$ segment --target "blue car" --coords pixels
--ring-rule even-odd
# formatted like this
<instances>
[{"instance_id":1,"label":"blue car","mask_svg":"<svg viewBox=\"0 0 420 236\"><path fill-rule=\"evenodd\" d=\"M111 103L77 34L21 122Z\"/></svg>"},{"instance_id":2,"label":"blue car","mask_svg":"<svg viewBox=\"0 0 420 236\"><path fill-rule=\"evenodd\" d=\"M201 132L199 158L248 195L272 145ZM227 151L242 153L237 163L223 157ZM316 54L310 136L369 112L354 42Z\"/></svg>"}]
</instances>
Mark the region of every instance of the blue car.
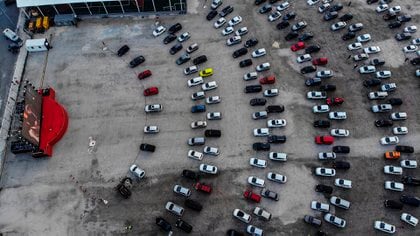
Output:
<instances>
[{"instance_id":1,"label":"blue car","mask_svg":"<svg viewBox=\"0 0 420 236\"><path fill-rule=\"evenodd\" d=\"M204 105L194 105L196 106L192 106L191 111L193 113L205 112L206 110L206 106Z\"/></svg>"}]
</instances>

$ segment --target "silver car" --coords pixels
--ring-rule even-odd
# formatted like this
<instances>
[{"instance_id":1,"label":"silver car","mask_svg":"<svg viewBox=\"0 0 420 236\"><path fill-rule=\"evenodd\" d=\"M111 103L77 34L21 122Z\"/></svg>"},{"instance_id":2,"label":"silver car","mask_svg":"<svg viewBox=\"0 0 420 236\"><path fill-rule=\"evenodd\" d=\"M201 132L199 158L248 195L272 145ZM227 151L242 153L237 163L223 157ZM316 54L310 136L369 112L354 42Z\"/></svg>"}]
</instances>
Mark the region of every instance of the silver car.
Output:
<instances>
[{"instance_id":1,"label":"silver car","mask_svg":"<svg viewBox=\"0 0 420 236\"><path fill-rule=\"evenodd\" d=\"M165 209L174 214L178 216L182 216L184 212L184 208L180 207L182 206L177 205L172 202L168 201L165 206Z\"/></svg>"}]
</instances>

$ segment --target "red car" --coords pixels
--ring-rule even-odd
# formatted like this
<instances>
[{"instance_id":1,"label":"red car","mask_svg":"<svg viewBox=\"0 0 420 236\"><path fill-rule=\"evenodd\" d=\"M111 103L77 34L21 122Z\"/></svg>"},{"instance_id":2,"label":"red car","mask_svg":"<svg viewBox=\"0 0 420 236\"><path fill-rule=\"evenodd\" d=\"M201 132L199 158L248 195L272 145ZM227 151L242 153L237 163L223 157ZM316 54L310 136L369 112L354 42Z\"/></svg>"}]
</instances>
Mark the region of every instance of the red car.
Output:
<instances>
[{"instance_id":1,"label":"red car","mask_svg":"<svg viewBox=\"0 0 420 236\"><path fill-rule=\"evenodd\" d=\"M261 196L252 192L251 190L246 190L248 191L245 191L243 195L245 199L248 199L255 202L259 203L261 199Z\"/></svg>"},{"instance_id":2,"label":"red car","mask_svg":"<svg viewBox=\"0 0 420 236\"><path fill-rule=\"evenodd\" d=\"M326 65L328 62L328 58L324 57L319 58L315 59L312 61L313 66L314 65Z\"/></svg>"},{"instance_id":3,"label":"red car","mask_svg":"<svg viewBox=\"0 0 420 236\"><path fill-rule=\"evenodd\" d=\"M299 42L291 46L291 50L294 52L305 48L305 43L303 42Z\"/></svg>"},{"instance_id":4,"label":"red car","mask_svg":"<svg viewBox=\"0 0 420 236\"><path fill-rule=\"evenodd\" d=\"M152 74L153 73L149 70L146 70L144 71L140 73L139 72L138 79L139 79L141 80L151 76Z\"/></svg>"},{"instance_id":5,"label":"red car","mask_svg":"<svg viewBox=\"0 0 420 236\"><path fill-rule=\"evenodd\" d=\"M327 98L326 101L327 105L339 105L343 103L344 101L344 99L339 97L333 98L335 97L330 97L332 98Z\"/></svg>"},{"instance_id":6,"label":"red car","mask_svg":"<svg viewBox=\"0 0 420 236\"><path fill-rule=\"evenodd\" d=\"M259 79L260 84L274 84L276 79L274 75L272 75L270 76L264 77Z\"/></svg>"},{"instance_id":7,"label":"red car","mask_svg":"<svg viewBox=\"0 0 420 236\"><path fill-rule=\"evenodd\" d=\"M334 137L330 136L316 136L315 139L315 143L317 144L321 144L330 145L334 143Z\"/></svg>"},{"instance_id":8,"label":"red car","mask_svg":"<svg viewBox=\"0 0 420 236\"><path fill-rule=\"evenodd\" d=\"M202 192L207 193L209 193L209 195L212 191L212 187L209 185L205 185L207 184L197 182L194 186L195 189Z\"/></svg>"},{"instance_id":9,"label":"red car","mask_svg":"<svg viewBox=\"0 0 420 236\"><path fill-rule=\"evenodd\" d=\"M144 90L144 96L150 96L155 95L159 93L159 91L157 87L151 87L149 88L148 88Z\"/></svg>"}]
</instances>

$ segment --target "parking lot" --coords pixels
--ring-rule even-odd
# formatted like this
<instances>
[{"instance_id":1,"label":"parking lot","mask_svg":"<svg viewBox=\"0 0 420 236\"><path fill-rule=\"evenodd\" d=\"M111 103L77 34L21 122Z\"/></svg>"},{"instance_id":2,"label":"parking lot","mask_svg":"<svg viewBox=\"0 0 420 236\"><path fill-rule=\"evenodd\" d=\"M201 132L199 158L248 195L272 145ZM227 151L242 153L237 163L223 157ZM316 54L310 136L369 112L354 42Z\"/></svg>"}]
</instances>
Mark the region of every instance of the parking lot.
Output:
<instances>
[{"instance_id":1,"label":"parking lot","mask_svg":"<svg viewBox=\"0 0 420 236\"><path fill-rule=\"evenodd\" d=\"M189 31L192 37L183 44L185 48L195 41L200 47L192 56L206 55L209 60L198 68L212 67L215 73L204 81L216 81L219 88L206 92L207 96L221 96L221 103L207 106L207 112L220 111L223 119L216 121L209 120L207 129L221 129L222 137L206 139L206 145L219 147L221 154L216 157L207 156L200 162L187 157L188 149L201 150L201 147L188 147L187 140L192 137L204 135L204 129L190 129L191 122L205 119L206 113L190 113L191 107L204 101L191 101L191 94L201 89L197 87L188 88L187 80L196 76L184 76L183 71L191 62L178 66L174 63L181 53L171 56L168 51L174 43L164 45L162 41L166 34L154 39L152 35L155 25L155 18L118 18L82 20L77 28L52 28L46 34L54 48L48 52L29 54L24 77L36 85L50 86L57 90L57 100L66 108L69 115L69 128L63 139L55 146L53 158L36 160L29 156L8 154L5 162L0 197L0 232L12 235L115 235L125 232L124 226L131 224L133 228L129 235L161 235L165 234L155 224L155 217L162 216L174 225L176 218L164 209L167 200L181 205L185 198L172 192L175 183L192 189L192 198L203 204L200 214L187 209L182 219L194 226L192 235L223 235L229 228L244 232L247 226L231 216L236 207L251 214L256 205L262 207L274 215L270 221L264 222L253 215L252 224L263 229L266 235L312 235L318 230L302 222L305 214L322 217L321 212L312 211L309 204L313 200L328 202L328 198L313 190L318 183L333 185L334 178L316 177L312 172L315 167L332 165L317 160L318 152L331 151L331 146L314 144L314 136L328 134L328 129L317 129L312 126L314 120L328 117L324 114L313 114L311 108L319 102L306 99L306 92L317 89L306 87L304 83L309 76L300 74L301 64L296 63L297 54L289 49L297 40L285 41L284 37L290 30L276 30L276 23L267 22L267 15L260 15L253 1L225 0L221 8L229 4L235 7L227 19L240 14L243 20L239 27L247 26L249 31L242 42L254 36L260 43L250 50L265 47L268 55L253 60L253 67L239 68L239 61L250 58L250 54L234 59L231 54L241 45L229 47L225 44L227 38L212 26L215 20L210 22L205 19L211 1L188 1L188 15L160 17L160 24L168 27L179 21L183 27L182 32ZM401 194L383 189L385 179L399 181L399 176L384 176L383 165L395 163L383 159L383 153L394 148L380 145L379 138L391 134L390 128L376 128L373 121L381 117L369 111L376 102L368 99L366 95L370 90L362 86L363 80L371 76L361 75L352 66L356 63L346 58L352 53L345 48L353 41L341 41L342 32L329 31L332 21L324 22L316 7L307 6L306 1L290 1L291 6L287 11L295 11L297 16L293 23L303 20L309 23L305 31L311 31L315 35L309 44L318 44L323 48L315 55L328 57L329 63L324 67L334 71L335 76L328 81L338 87L330 96L343 97L345 101L337 110L347 111L348 120L335 122L332 128L344 128L350 130L350 137L336 139L335 145L349 145L352 153L338 157L351 163L351 170L337 172L336 177L353 180L353 187L349 190L334 187L334 194L352 202L351 208L347 210L331 207L330 212L345 219L348 225L342 230L324 221L321 229L331 235L380 235L373 228L374 220L383 220L396 226L398 235L417 235L420 231L399 220L402 211L420 218L420 209L406 206L403 211L386 209L383 205L384 199L398 199ZM344 4L343 12L350 12L355 16L351 23L362 22L365 26L362 33L371 33L372 41L366 45L380 46L382 50L378 56L386 60L385 68L393 71L392 80L399 85L393 97L403 98L404 104L397 109L408 113L409 118L401 124L410 128L409 134L400 138L401 144L414 146L416 153L402 156L419 161L420 125L420 99L419 80L413 75L416 68L406 61L402 49L408 42L397 42L393 36L403 28L391 30L374 9L377 5L367 5L365 0L353 0L350 8L345 0L335 0ZM285 105L284 113L269 114L269 119L287 119L287 127L273 130L274 134L288 136L285 144L271 144L271 151L288 153L288 162L274 162L267 159L267 152L257 152L252 149L253 142L265 142L265 138L253 137L252 129L266 127L267 119L253 120L251 114L264 108L249 106L249 100L262 94L244 94L244 87L259 82L242 80L243 75L262 62L270 62L272 68L267 72L259 73L259 77L275 73L276 84L264 85L264 89L279 88L279 96L268 98L268 105ZM241 196L248 187L247 178L252 175L265 179L270 170L287 176L287 183L280 185L266 180L267 187L281 195L278 203L265 198L258 204L247 201ZM180 176L183 169L197 170L201 162L219 167L218 176L205 176L202 181L213 185L213 191L209 196L196 191L192 187L193 182ZM130 175L129 168L134 162L146 171L146 178L135 182L130 199L122 199L114 189L121 178ZM420 4L415 0L394 0L392 5L399 5L414 18L409 24L420 26ZM144 113L144 104L162 104L164 111L154 114ZM251 167L248 160L252 157L268 160L267 169ZM129 60L142 54L147 61L134 69L128 67ZM156 153L139 152L139 143L150 143L157 146ZM159 95L144 98L142 90L152 86L159 87ZM144 125L159 125L159 134L143 134ZM149 68L154 75L144 80L137 80L137 73ZM131 48L122 58L114 54L124 43ZM402 194L419 196L419 188L407 187ZM89 137L93 137L97 143L93 153L88 152ZM418 168L403 173L418 177ZM98 199L107 199L108 205L104 204ZM175 229L175 235L182 234L181 230ZM278 41L279 48L271 46Z\"/></svg>"}]
</instances>

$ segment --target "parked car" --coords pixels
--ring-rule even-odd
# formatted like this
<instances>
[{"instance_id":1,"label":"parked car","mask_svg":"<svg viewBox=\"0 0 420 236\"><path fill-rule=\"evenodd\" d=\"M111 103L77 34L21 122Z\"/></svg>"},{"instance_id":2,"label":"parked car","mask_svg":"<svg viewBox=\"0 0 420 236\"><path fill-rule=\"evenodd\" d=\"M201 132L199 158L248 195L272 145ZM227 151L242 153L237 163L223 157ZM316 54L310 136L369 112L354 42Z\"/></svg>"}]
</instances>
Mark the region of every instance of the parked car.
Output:
<instances>
[{"instance_id":1,"label":"parked car","mask_svg":"<svg viewBox=\"0 0 420 236\"><path fill-rule=\"evenodd\" d=\"M267 100L263 98L254 98L250 100L250 105L253 106L264 106L266 104Z\"/></svg>"},{"instance_id":2,"label":"parked car","mask_svg":"<svg viewBox=\"0 0 420 236\"><path fill-rule=\"evenodd\" d=\"M206 19L209 21L213 20L217 15L219 13L215 10L212 10L207 14Z\"/></svg>"},{"instance_id":3,"label":"parked car","mask_svg":"<svg viewBox=\"0 0 420 236\"><path fill-rule=\"evenodd\" d=\"M186 52L190 54L197 50L198 50L199 47L197 43L195 43L191 44L191 45L187 47Z\"/></svg>"},{"instance_id":4,"label":"parked car","mask_svg":"<svg viewBox=\"0 0 420 236\"><path fill-rule=\"evenodd\" d=\"M286 153L270 152L268 155L269 159L275 161L287 161L287 155Z\"/></svg>"},{"instance_id":5,"label":"parked car","mask_svg":"<svg viewBox=\"0 0 420 236\"><path fill-rule=\"evenodd\" d=\"M198 70L197 66L193 65L195 66L191 66L184 69L184 74L187 75L188 75L198 72Z\"/></svg>"},{"instance_id":6,"label":"parked car","mask_svg":"<svg viewBox=\"0 0 420 236\"><path fill-rule=\"evenodd\" d=\"M181 55L176 61L177 66L178 65L181 65L187 62L191 59L190 55L187 53L185 53Z\"/></svg>"},{"instance_id":7,"label":"parked car","mask_svg":"<svg viewBox=\"0 0 420 236\"><path fill-rule=\"evenodd\" d=\"M173 189L174 192L183 196L188 197L191 195L191 191L187 188L180 185L175 185Z\"/></svg>"},{"instance_id":8,"label":"parked car","mask_svg":"<svg viewBox=\"0 0 420 236\"><path fill-rule=\"evenodd\" d=\"M258 49L252 52L252 54L251 54L253 58L256 58L266 55L266 51L265 48L262 48Z\"/></svg>"},{"instance_id":9,"label":"parked car","mask_svg":"<svg viewBox=\"0 0 420 236\"><path fill-rule=\"evenodd\" d=\"M194 59L193 58L193 63L194 65L198 65L203 63L207 61L207 57L204 55L200 55L202 56L199 56Z\"/></svg>"},{"instance_id":10,"label":"parked car","mask_svg":"<svg viewBox=\"0 0 420 236\"><path fill-rule=\"evenodd\" d=\"M172 202L168 201L165 206L165 209L171 213L176 215L178 216L182 216L184 212L184 209L180 206Z\"/></svg>"},{"instance_id":11,"label":"parked car","mask_svg":"<svg viewBox=\"0 0 420 236\"><path fill-rule=\"evenodd\" d=\"M261 187L261 188L265 187L265 182L264 180L257 177L251 176L249 177L248 178L248 182L249 184L257 187Z\"/></svg>"},{"instance_id":12,"label":"parked car","mask_svg":"<svg viewBox=\"0 0 420 236\"><path fill-rule=\"evenodd\" d=\"M331 214L332 213L328 213L324 215L324 220L334 225L335 226L342 228L344 228L346 226L346 222L345 220L340 218L336 216Z\"/></svg>"},{"instance_id":13,"label":"parked car","mask_svg":"<svg viewBox=\"0 0 420 236\"><path fill-rule=\"evenodd\" d=\"M153 32L153 36L156 37L160 36L162 34L166 31L166 28L163 26L161 25L157 27Z\"/></svg>"},{"instance_id":14,"label":"parked car","mask_svg":"<svg viewBox=\"0 0 420 236\"><path fill-rule=\"evenodd\" d=\"M206 111L206 107L207 106L203 105L199 104L201 105L195 105L191 107L191 113L199 113L204 112Z\"/></svg>"},{"instance_id":15,"label":"parked car","mask_svg":"<svg viewBox=\"0 0 420 236\"><path fill-rule=\"evenodd\" d=\"M253 212L255 215L262 219L266 221L269 221L271 218L272 216L273 215L264 209L259 207L255 207L254 211Z\"/></svg>"},{"instance_id":16,"label":"parked car","mask_svg":"<svg viewBox=\"0 0 420 236\"><path fill-rule=\"evenodd\" d=\"M198 128L203 128L207 126L207 122L205 121L196 121L191 123L191 128L195 129Z\"/></svg>"},{"instance_id":17,"label":"parked car","mask_svg":"<svg viewBox=\"0 0 420 236\"><path fill-rule=\"evenodd\" d=\"M202 172L209 174L213 174L213 175L217 174L218 170L219 169L215 166L207 164L200 164L199 169Z\"/></svg>"},{"instance_id":18,"label":"parked car","mask_svg":"<svg viewBox=\"0 0 420 236\"><path fill-rule=\"evenodd\" d=\"M253 143L252 148L253 146L253 150L258 151L269 151L270 149L270 144L268 143L255 142L257 143Z\"/></svg>"},{"instance_id":19,"label":"parked car","mask_svg":"<svg viewBox=\"0 0 420 236\"><path fill-rule=\"evenodd\" d=\"M194 180L198 180L199 178L199 174L193 171L184 169L182 172L182 176L189 179Z\"/></svg>"},{"instance_id":20,"label":"parked car","mask_svg":"<svg viewBox=\"0 0 420 236\"><path fill-rule=\"evenodd\" d=\"M219 28L223 26L226 22L226 19L224 17L220 17L214 24L214 28L218 29Z\"/></svg>"},{"instance_id":21,"label":"parked car","mask_svg":"<svg viewBox=\"0 0 420 236\"><path fill-rule=\"evenodd\" d=\"M182 25L179 23L177 23L173 25L168 29L168 33L170 34L174 34L182 29Z\"/></svg>"},{"instance_id":22,"label":"parked car","mask_svg":"<svg viewBox=\"0 0 420 236\"><path fill-rule=\"evenodd\" d=\"M350 153L350 147L346 146L333 146L332 151L335 153Z\"/></svg>"},{"instance_id":23,"label":"parked car","mask_svg":"<svg viewBox=\"0 0 420 236\"><path fill-rule=\"evenodd\" d=\"M404 168L413 169L417 168L417 161L415 160L401 160L400 165L400 166Z\"/></svg>"},{"instance_id":24,"label":"parked car","mask_svg":"<svg viewBox=\"0 0 420 236\"><path fill-rule=\"evenodd\" d=\"M145 105L144 111L147 113L155 112L159 112L163 110L163 106L160 104L152 104L150 105Z\"/></svg>"},{"instance_id":25,"label":"parked car","mask_svg":"<svg viewBox=\"0 0 420 236\"><path fill-rule=\"evenodd\" d=\"M194 185L194 187L196 190L201 192L204 193L210 194L212 191L212 187L209 185L204 183L196 182Z\"/></svg>"},{"instance_id":26,"label":"parked car","mask_svg":"<svg viewBox=\"0 0 420 236\"><path fill-rule=\"evenodd\" d=\"M155 151L156 147L153 145L145 143L142 143L140 146L140 150L144 151L153 152Z\"/></svg>"},{"instance_id":27,"label":"parked car","mask_svg":"<svg viewBox=\"0 0 420 236\"><path fill-rule=\"evenodd\" d=\"M374 224L374 228L378 230L386 233L391 234L395 233L396 229L395 226L384 222L385 221L375 221Z\"/></svg>"},{"instance_id":28,"label":"parked car","mask_svg":"<svg viewBox=\"0 0 420 236\"><path fill-rule=\"evenodd\" d=\"M249 51L245 48L242 48L235 50L232 55L234 59L235 58L236 58L247 54L248 52Z\"/></svg>"},{"instance_id":29,"label":"parked car","mask_svg":"<svg viewBox=\"0 0 420 236\"><path fill-rule=\"evenodd\" d=\"M272 5L270 4L266 4L264 5L259 9L259 13L262 14L264 14L270 12L272 9Z\"/></svg>"},{"instance_id":30,"label":"parked car","mask_svg":"<svg viewBox=\"0 0 420 236\"><path fill-rule=\"evenodd\" d=\"M271 172L267 173L267 179L268 179L274 182L281 183L282 183L282 184L287 182L287 177L283 175Z\"/></svg>"},{"instance_id":31,"label":"parked car","mask_svg":"<svg viewBox=\"0 0 420 236\"><path fill-rule=\"evenodd\" d=\"M402 175L403 169L401 167L389 165L385 165L387 166L384 166L384 172L385 174L396 175Z\"/></svg>"},{"instance_id":32,"label":"parked car","mask_svg":"<svg viewBox=\"0 0 420 236\"><path fill-rule=\"evenodd\" d=\"M335 169L330 168L318 167L315 170L315 174L319 176L323 176L328 177L335 176L336 172Z\"/></svg>"},{"instance_id":33,"label":"parked car","mask_svg":"<svg viewBox=\"0 0 420 236\"><path fill-rule=\"evenodd\" d=\"M293 31L289 32L285 37L285 40L288 41L289 41L298 37L299 35L297 32Z\"/></svg>"},{"instance_id":34,"label":"parked car","mask_svg":"<svg viewBox=\"0 0 420 236\"><path fill-rule=\"evenodd\" d=\"M420 205L420 199L414 196L404 195L403 195L400 197L400 201L405 204L416 207L419 207Z\"/></svg>"},{"instance_id":35,"label":"parked car","mask_svg":"<svg viewBox=\"0 0 420 236\"><path fill-rule=\"evenodd\" d=\"M130 49L128 45L124 45L117 51L117 55L120 57L127 53L129 50Z\"/></svg>"},{"instance_id":36,"label":"parked car","mask_svg":"<svg viewBox=\"0 0 420 236\"><path fill-rule=\"evenodd\" d=\"M249 72L251 73L246 73L243 77L244 80L247 81L257 79L258 75L257 76L257 72Z\"/></svg>"},{"instance_id":37,"label":"parked car","mask_svg":"<svg viewBox=\"0 0 420 236\"><path fill-rule=\"evenodd\" d=\"M311 209L316 210L323 212L329 212L330 208L329 204L322 203L317 201L312 201L311 204Z\"/></svg>"},{"instance_id":38,"label":"parked car","mask_svg":"<svg viewBox=\"0 0 420 236\"><path fill-rule=\"evenodd\" d=\"M255 226L250 224L250 225L247 226L247 233L254 236L263 236L263 230Z\"/></svg>"},{"instance_id":39,"label":"parked car","mask_svg":"<svg viewBox=\"0 0 420 236\"><path fill-rule=\"evenodd\" d=\"M407 40L411 38L411 34L409 33L399 33L395 35L395 39L398 41L402 41Z\"/></svg>"},{"instance_id":40,"label":"parked car","mask_svg":"<svg viewBox=\"0 0 420 236\"><path fill-rule=\"evenodd\" d=\"M296 15L296 13L292 11L290 11L286 13L283 17L283 21L287 21L295 19Z\"/></svg>"},{"instance_id":41,"label":"parked car","mask_svg":"<svg viewBox=\"0 0 420 236\"><path fill-rule=\"evenodd\" d=\"M362 43L367 42L371 40L371 35L369 34L364 34L357 37L357 42Z\"/></svg>"},{"instance_id":42,"label":"parked car","mask_svg":"<svg viewBox=\"0 0 420 236\"><path fill-rule=\"evenodd\" d=\"M330 122L326 120L316 120L313 125L314 127L323 128L329 128L330 126Z\"/></svg>"},{"instance_id":43,"label":"parked car","mask_svg":"<svg viewBox=\"0 0 420 236\"><path fill-rule=\"evenodd\" d=\"M172 227L170 223L163 218L161 217L157 217L155 220L156 225L157 225L163 230L166 232L172 232Z\"/></svg>"},{"instance_id":44,"label":"parked car","mask_svg":"<svg viewBox=\"0 0 420 236\"><path fill-rule=\"evenodd\" d=\"M226 6L225 8L223 8L219 14L219 16L224 17L233 12L234 8L231 6L230 5Z\"/></svg>"},{"instance_id":45,"label":"parked car","mask_svg":"<svg viewBox=\"0 0 420 236\"><path fill-rule=\"evenodd\" d=\"M297 23L293 25L292 24L291 30L294 31L299 31L305 28L307 25L306 21L301 21Z\"/></svg>"},{"instance_id":46,"label":"parked car","mask_svg":"<svg viewBox=\"0 0 420 236\"><path fill-rule=\"evenodd\" d=\"M152 134L160 132L159 131L159 130L158 126L145 126L143 130L144 132L144 133L148 134Z\"/></svg>"},{"instance_id":47,"label":"parked car","mask_svg":"<svg viewBox=\"0 0 420 236\"><path fill-rule=\"evenodd\" d=\"M274 84L276 80L275 76L274 75L270 75L270 76L263 77L259 79L260 84Z\"/></svg>"},{"instance_id":48,"label":"parked car","mask_svg":"<svg viewBox=\"0 0 420 236\"><path fill-rule=\"evenodd\" d=\"M188 141L188 145L193 146L200 145L204 145L205 143L205 138L203 137L192 137L194 138L190 138Z\"/></svg>"},{"instance_id":49,"label":"parked car","mask_svg":"<svg viewBox=\"0 0 420 236\"><path fill-rule=\"evenodd\" d=\"M322 152L318 153L318 159L321 160L332 160L336 159L336 154L333 152Z\"/></svg>"},{"instance_id":50,"label":"parked car","mask_svg":"<svg viewBox=\"0 0 420 236\"><path fill-rule=\"evenodd\" d=\"M193 227L189 224L183 220L179 218L179 220L178 218L175 224L176 227L187 233L190 233L192 231Z\"/></svg>"},{"instance_id":51,"label":"parked car","mask_svg":"<svg viewBox=\"0 0 420 236\"><path fill-rule=\"evenodd\" d=\"M410 214L406 213L402 213L400 219L406 223L414 227L416 227L419 221L418 218L417 218Z\"/></svg>"},{"instance_id":52,"label":"parked car","mask_svg":"<svg viewBox=\"0 0 420 236\"><path fill-rule=\"evenodd\" d=\"M131 60L129 64L130 68L133 68L139 65L145 61L145 58L142 56L137 56L139 57L135 57L132 61Z\"/></svg>"},{"instance_id":53,"label":"parked car","mask_svg":"<svg viewBox=\"0 0 420 236\"><path fill-rule=\"evenodd\" d=\"M319 185L316 185L315 190L317 192L323 193L330 194L333 192L333 188L330 186L325 185L321 184L317 184Z\"/></svg>"},{"instance_id":54,"label":"parked car","mask_svg":"<svg viewBox=\"0 0 420 236\"><path fill-rule=\"evenodd\" d=\"M395 149L397 152L408 153L414 153L414 148L412 146L408 146L398 145L395 147Z\"/></svg>"},{"instance_id":55,"label":"parked car","mask_svg":"<svg viewBox=\"0 0 420 236\"><path fill-rule=\"evenodd\" d=\"M244 45L244 47L249 48L254 46L258 44L258 40L254 38L250 38L252 39L247 40Z\"/></svg>"},{"instance_id":56,"label":"parked car","mask_svg":"<svg viewBox=\"0 0 420 236\"><path fill-rule=\"evenodd\" d=\"M239 65L241 68L251 66L252 64L252 60L250 59L246 59L241 61L240 60Z\"/></svg>"},{"instance_id":57,"label":"parked car","mask_svg":"<svg viewBox=\"0 0 420 236\"><path fill-rule=\"evenodd\" d=\"M385 181L385 189L395 191L402 192L404 189L404 185L401 183L393 181Z\"/></svg>"},{"instance_id":58,"label":"parked car","mask_svg":"<svg viewBox=\"0 0 420 236\"><path fill-rule=\"evenodd\" d=\"M284 135L269 135L267 138L267 142L270 143L285 143L286 141L286 136Z\"/></svg>"},{"instance_id":59,"label":"parked car","mask_svg":"<svg viewBox=\"0 0 420 236\"><path fill-rule=\"evenodd\" d=\"M305 49L305 53L308 54L315 53L319 51L320 51L321 47L318 45L312 45L310 46Z\"/></svg>"},{"instance_id":60,"label":"parked car","mask_svg":"<svg viewBox=\"0 0 420 236\"><path fill-rule=\"evenodd\" d=\"M330 11L326 12L325 16L324 14L324 19L325 21L329 21L334 19L338 17L338 12L335 11L331 11L331 8Z\"/></svg>"},{"instance_id":61,"label":"parked car","mask_svg":"<svg viewBox=\"0 0 420 236\"><path fill-rule=\"evenodd\" d=\"M315 139L315 143L317 144L321 144L330 145L334 143L334 137L330 136L316 136Z\"/></svg>"},{"instance_id":62,"label":"parked car","mask_svg":"<svg viewBox=\"0 0 420 236\"><path fill-rule=\"evenodd\" d=\"M146 88L143 93L144 96L149 96L156 95L160 92L159 91L157 87L149 87L151 88Z\"/></svg>"},{"instance_id":63,"label":"parked car","mask_svg":"<svg viewBox=\"0 0 420 236\"><path fill-rule=\"evenodd\" d=\"M287 28L289 25L290 27L290 23L287 21L283 21L279 23L276 25L277 30L278 29L279 30Z\"/></svg>"},{"instance_id":64,"label":"parked car","mask_svg":"<svg viewBox=\"0 0 420 236\"><path fill-rule=\"evenodd\" d=\"M233 216L244 223L249 224L251 220L251 216L245 212L239 209L234 209L233 214Z\"/></svg>"},{"instance_id":65,"label":"parked car","mask_svg":"<svg viewBox=\"0 0 420 236\"><path fill-rule=\"evenodd\" d=\"M304 221L309 224L317 227L321 226L322 222L320 219L313 217L315 216L305 215L304 217Z\"/></svg>"},{"instance_id":66,"label":"parked car","mask_svg":"<svg viewBox=\"0 0 420 236\"><path fill-rule=\"evenodd\" d=\"M270 69L270 63L266 62L261 64L257 66L256 67L256 71L259 72L265 71Z\"/></svg>"},{"instance_id":67,"label":"parked car","mask_svg":"<svg viewBox=\"0 0 420 236\"><path fill-rule=\"evenodd\" d=\"M275 201L278 201L279 199L278 193L272 191L265 188L264 187L261 191L261 196Z\"/></svg>"},{"instance_id":68,"label":"parked car","mask_svg":"<svg viewBox=\"0 0 420 236\"><path fill-rule=\"evenodd\" d=\"M254 202L259 203L261 200L261 196L257 194L252 192L252 190L246 190L243 195L245 199L247 199Z\"/></svg>"},{"instance_id":69,"label":"parked car","mask_svg":"<svg viewBox=\"0 0 420 236\"><path fill-rule=\"evenodd\" d=\"M402 183L406 185L413 186L420 186L420 179L410 176L404 176L402 179Z\"/></svg>"},{"instance_id":70,"label":"parked car","mask_svg":"<svg viewBox=\"0 0 420 236\"><path fill-rule=\"evenodd\" d=\"M266 109L267 113L280 113L284 111L284 106L282 105L270 105L266 107Z\"/></svg>"}]
</instances>

